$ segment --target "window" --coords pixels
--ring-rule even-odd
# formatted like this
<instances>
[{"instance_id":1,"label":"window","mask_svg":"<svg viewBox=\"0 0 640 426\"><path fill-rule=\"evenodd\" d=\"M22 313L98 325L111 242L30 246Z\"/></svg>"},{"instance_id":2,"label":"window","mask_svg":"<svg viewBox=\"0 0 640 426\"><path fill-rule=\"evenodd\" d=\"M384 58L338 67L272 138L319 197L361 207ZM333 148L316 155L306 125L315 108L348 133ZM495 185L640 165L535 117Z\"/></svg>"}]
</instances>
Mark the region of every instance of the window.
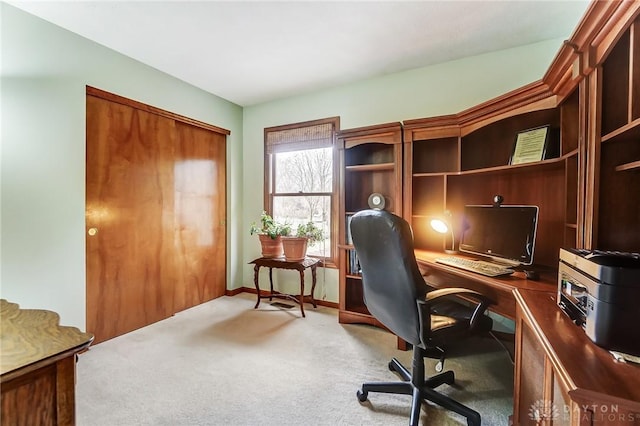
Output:
<instances>
[{"instance_id":1,"label":"window","mask_svg":"<svg viewBox=\"0 0 640 426\"><path fill-rule=\"evenodd\" d=\"M337 226L337 186L335 134L339 127L339 117L325 119L268 128L265 129L265 207L275 220L291 224L294 230L298 224L312 222L323 229L325 240L308 247L307 255L324 258L326 264L336 264L337 250L336 244Z\"/></svg>"}]
</instances>

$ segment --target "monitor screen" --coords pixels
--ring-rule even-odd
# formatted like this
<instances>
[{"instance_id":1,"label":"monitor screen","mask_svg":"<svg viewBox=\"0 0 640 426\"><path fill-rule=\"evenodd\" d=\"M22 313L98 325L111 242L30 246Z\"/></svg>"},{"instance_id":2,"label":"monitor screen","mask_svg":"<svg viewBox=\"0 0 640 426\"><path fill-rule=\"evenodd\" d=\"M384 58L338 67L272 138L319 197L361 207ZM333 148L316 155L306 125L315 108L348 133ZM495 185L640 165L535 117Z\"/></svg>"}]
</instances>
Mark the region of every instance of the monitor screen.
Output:
<instances>
[{"instance_id":1,"label":"monitor screen","mask_svg":"<svg viewBox=\"0 0 640 426\"><path fill-rule=\"evenodd\" d=\"M464 209L463 229L459 247L462 252L491 257L495 261L512 265L531 265L533 261L538 214L538 207L529 205L502 205L498 206L484 205L467 205Z\"/></svg>"}]
</instances>

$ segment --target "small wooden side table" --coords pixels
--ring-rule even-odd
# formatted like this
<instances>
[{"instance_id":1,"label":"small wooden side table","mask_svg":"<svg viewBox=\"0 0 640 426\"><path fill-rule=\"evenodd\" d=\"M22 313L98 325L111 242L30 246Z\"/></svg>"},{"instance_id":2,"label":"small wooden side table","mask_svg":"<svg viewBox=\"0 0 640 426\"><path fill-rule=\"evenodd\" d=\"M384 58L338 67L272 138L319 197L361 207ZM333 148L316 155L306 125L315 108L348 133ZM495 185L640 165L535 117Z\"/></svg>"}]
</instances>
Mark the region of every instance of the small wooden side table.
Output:
<instances>
[{"instance_id":1,"label":"small wooden side table","mask_svg":"<svg viewBox=\"0 0 640 426\"><path fill-rule=\"evenodd\" d=\"M291 300L299 304L302 316L305 317L304 306L305 299L309 299L315 309L317 306L314 298L314 294L316 283L316 268L320 262L320 259L306 257L305 259L297 261L288 261L284 258L270 258L260 257L248 263L254 265L254 283L257 294L257 302L254 309L258 308L261 299L266 298L279 298ZM286 269L299 271L300 277L300 294L299 296L282 293L273 289L272 269ZM259 268L264 267L269 268L270 294L261 295L259 285ZM304 296L304 272L306 268L311 268L312 280L311 295Z\"/></svg>"}]
</instances>

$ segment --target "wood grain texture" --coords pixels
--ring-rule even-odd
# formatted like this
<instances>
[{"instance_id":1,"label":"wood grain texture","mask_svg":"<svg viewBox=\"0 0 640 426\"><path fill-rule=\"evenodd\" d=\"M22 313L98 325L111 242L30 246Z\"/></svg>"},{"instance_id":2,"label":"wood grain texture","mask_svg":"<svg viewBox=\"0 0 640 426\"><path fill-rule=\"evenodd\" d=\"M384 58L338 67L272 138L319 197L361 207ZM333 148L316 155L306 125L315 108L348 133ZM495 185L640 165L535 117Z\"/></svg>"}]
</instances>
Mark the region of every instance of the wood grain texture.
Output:
<instances>
[{"instance_id":1,"label":"wood grain texture","mask_svg":"<svg viewBox=\"0 0 640 426\"><path fill-rule=\"evenodd\" d=\"M0 426L12 426L17 424L46 426L74 424L67 422L58 422L56 403L56 365L50 365L28 374L22 378L2 385L2 412Z\"/></svg>"},{"instance_id":2,"label":"wood grain texture","mask_svg":"<svg viewBox=\"0 0 640 426\"><path fill-rule=\"evenodd\" d=\"M174 224L175 262L177 279L174 288L174 310L177 312L224 295L226 284L226 154L225 136L180 123L176 123L177 136L174 169Z\"/></svg>"},{"instance_id":3,"label":"wood grain texture","mask_svg":"<svg viewBox=\"0 0 640 426\"><path fill-rule=\"evenodd\" d=\"M92 334L82 332L74 327L63 326L59 325L59 315L53 311L43 310L20 309L19 305L0 299L0 345L2 349L0 356L0 372L4 382L11 372L76 348L90 345L93 338Z\"/></svg>"},{"instance_id":4,"label":"wood grain texture","mask_svg":"<svg viewBox=\"0 0 640 426\"><path fill-rule=\"evenodd\" d=\"M173 314L172 288L176 278L173 247L174 229L173 152L175 144L174 121L123 105L88 96L87 107L86 227L98 229L97 235L87 237L87 329L96 334L96 342L103 341L168 317Z\"/></svg>"},{"instance_id":5,"label":"wood grain texture","mask_svg":"<svg viewBox=\"0 0 640 426\"><path fill-rule=\"evenodd\" d=\"M516 352L531 354L534 350L551 368L543 374L530 366L525 358L520 358L521 365L516 365L516 372L519 377L516 381L515 398L527 399L527 386L532 386L531 382L537 382L538 388L543 382L546 387L544 399L553 400L558 395L549 395L552 389L558 389L576 403L583 410L596 408L594 415L600 415L605 408L609 414L614 408L625 415L624 420L604 418L599 421L607 420L605 424L640 424L640 368L633 364L616 362L608 351L594 344L581 329L570 320L555 303L556 294L519 289L514 292L518 308L518 327L523 327L518 334L529 338L516 342ZM522 406L522 400L514 415L514 424L523 424L516 421L526 419L528 406Z\"/></svg>"},{"instance_id":6,"label":"wood grain texture","mask_svg":"<svg viewBox=\"0 0 640 426\"><path fill-rule=\"evenodd\" d=\"M339 241L344 244L347 233L346 215L368 208L368 197L375 192L384 195L386 204L385 209L401 217L403 208L402 169L403 162L402 129L401 123L389 123L344 130L338 132L338 162L340 170L338 228ZM347 269L349 252L352 247L342 246L339 251L339 323L362 323L381 326L368 312L363 302L361 280L350 275Z\"/></svg>"},{"instance_id":7,"label":"wood grain texture","mask_svg":"<svg viewBox=\"0 0 640 426\"><path fill-rule=\"evenodd\" d=\"M226 134L182 120L170 114L159 114L157 109L111 95L107 96L88 89L87 104L86 215L87 239L87 328L96 334L97 343L112 338L168 317L177 312L223 295L226 288Z\"/></svg>"},{"instance_id":8,"label":"wood grain texture","mask_svg":"<svg viewBox=\"0 0 640 426\"><path fill-rule=\"evenodd\" d=\"M539 281L527 280L523 272L516 272L510 276L498 277L489 277L445 265L435 262L435 258L442 257L442 252L415 250L416 259L421 272L428 284L436 288L461 287L475 290L489 297L494 303L487 309L511 319L516 319L516 306L513 289L528 289L536 291L549 292L555 291L557 287L556 281L556 272L552 270L541 272Z\"/></svg>"},{"instance_id":9,"label":"wood grain texture","mask_svg":"<svg viewBox=\"0 0 640 426\"><path fill-rule=\"evenodd\" d=\"M2 349L0 355L1 411L0 426L27 425L73 425L75 421L75 355L89 346L94 338L91 334L81 332L76 327L59 326L59 316L54 312L43 310L20 309L18 305L2 299L0 303L0 341Z\"/></svg>"},{"instance_id":10,"label":"wood grain texture","mask_svg":"<svg viewBox=\"0 0 640 426\"><path fill-rule=\"evenodd\" d=\"M147 112L164 117L168 118L174 121L192 125L199 128L204 129L224 135L229 135L231 131L198 120L168 111L158 108L102 90L87 85L86 89L86 93L93 96L131 107L135 109Z\"/></svg>"}]
</instances>

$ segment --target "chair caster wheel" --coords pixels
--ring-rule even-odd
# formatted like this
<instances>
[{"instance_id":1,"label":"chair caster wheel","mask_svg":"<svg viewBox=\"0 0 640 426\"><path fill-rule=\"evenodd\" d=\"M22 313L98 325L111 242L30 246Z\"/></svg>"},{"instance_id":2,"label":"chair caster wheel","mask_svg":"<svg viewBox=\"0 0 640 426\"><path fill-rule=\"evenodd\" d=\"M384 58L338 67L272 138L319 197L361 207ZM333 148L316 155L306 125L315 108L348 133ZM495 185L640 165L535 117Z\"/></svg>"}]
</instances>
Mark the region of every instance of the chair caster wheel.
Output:
<instances>
[{"instance_id":1,"label":"chair caster wheel","mask_svg":"<svg viewBox=\"0 0 640 426\"><path fill-rule=\"evenodd\" d=\"M357 397L360 403L361 402L365 402L367 399L368 394L367 392L363 392L359 390L357 392Z\"/></svg>"},{"instance_id":2,"label":"chair caster wheel","mask_svg":"<svg viewBox=\"0 0 640 426\"><path fill-rule=\"evenodd\" d=\"M388 364L388 369L391 371L395 371L394 365L392 360Z\"/></svg>"},{"instance_id":3,"label":"chair caster wheel","mask_svg":"<svg viewBox=\"0 0 640 426\"><path fill-rule=\"evenodd\" d=\"M435 366L435 371L439 373L443 371L444 363L443 361L438 361L438 362Z\"/></svg>"}]
</instances>

